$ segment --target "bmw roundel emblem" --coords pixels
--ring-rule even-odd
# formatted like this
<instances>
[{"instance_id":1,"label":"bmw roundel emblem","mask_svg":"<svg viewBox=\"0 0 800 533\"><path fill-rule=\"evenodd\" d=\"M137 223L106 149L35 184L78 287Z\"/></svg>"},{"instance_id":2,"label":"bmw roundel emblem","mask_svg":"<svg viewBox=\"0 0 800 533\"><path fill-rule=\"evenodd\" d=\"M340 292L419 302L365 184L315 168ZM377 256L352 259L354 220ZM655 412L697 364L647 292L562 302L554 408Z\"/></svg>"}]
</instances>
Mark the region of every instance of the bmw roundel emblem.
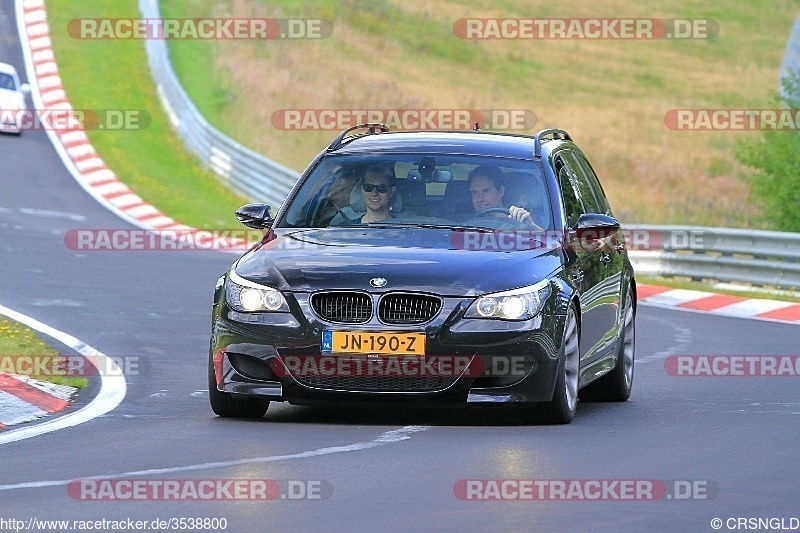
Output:
<instances>
[{"instance_id":1,"label":"bmw roundel emblem","mask_svg":"<svg viewBox=\"0 0 800 533\"><path fill-rule=\"evenodd\" d=\"M381 288L386 286L388 282L385 278L379 277L375 278L372 278L369 282L371 286L377 288Z\"/></svg>"}]
</instances>

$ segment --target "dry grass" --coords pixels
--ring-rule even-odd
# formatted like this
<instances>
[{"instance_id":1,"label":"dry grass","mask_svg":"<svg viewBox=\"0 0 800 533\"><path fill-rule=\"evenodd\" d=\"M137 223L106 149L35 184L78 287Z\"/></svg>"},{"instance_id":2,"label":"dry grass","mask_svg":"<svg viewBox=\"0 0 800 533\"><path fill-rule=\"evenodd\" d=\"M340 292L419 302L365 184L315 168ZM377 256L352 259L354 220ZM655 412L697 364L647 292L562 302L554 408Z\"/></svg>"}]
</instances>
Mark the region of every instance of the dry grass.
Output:
<instances>
[{"instance_id":1,"label":"dry grass","mask_svg":"<svg viewBox=\"0 0 800 533\"><path fill-rule=\"evenodd\" d=\"M221 41L209 45L186 41L170 43L179 72L206 67L226 98L210 105L198 94L200 108L228 134L275 160L299 170L332 138L334 132L279 131L269 122L274 110L302 108L363 109L367 108L532 109L539 118L535 128L560 127L569 131L593 162L620 217L625 221L752 226L759 210L748 201L747 172L736 160L737 143L755 141L759 134L734 132L680 132L668 130L663 121L666 111L677 108L772 107L785 42L800 5L794 1L753 2L734 0L716 5L694 0L630 3L619 0L573 3L496 2L483 0L466 3L413 0L375 1L294 1L276 6L263 0L163 0L164 11L171 16L320 17L333 22L333 36L323 40ZM453 36L453 21L468 17L615 17L710 18L720 23L720 35L710 40L463 41ZM205 45L209 60L205 66L190 62L187 51Z\"/></svg>"}]
</instances>

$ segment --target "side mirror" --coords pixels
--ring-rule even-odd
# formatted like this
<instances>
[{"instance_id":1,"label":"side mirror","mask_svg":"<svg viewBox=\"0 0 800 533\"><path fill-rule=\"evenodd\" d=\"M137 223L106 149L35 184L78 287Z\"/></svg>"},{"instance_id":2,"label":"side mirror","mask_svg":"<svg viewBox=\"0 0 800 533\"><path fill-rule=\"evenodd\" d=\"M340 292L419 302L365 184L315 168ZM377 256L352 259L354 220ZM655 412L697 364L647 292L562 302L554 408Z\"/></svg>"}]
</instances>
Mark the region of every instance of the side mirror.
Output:
<instances>
[{"instance_id":1,"label":"side mirror","mask_svg":"<svg viewBox=\"0 0 800 533\"><path fill-rule=\"evenodd\" d=\"M573 228L578 238L583 241L595 241L611 237L619 231L621 227L619 222L614 218L608 215L593 213L588 213L580 216L578 220Z\"/></svg>"},{"instance_id":2,"label":"side mirror","mask_svg":"<svg viewBox=\"0 0 800 533\"><path fill-rule=\"evenodd\" d=\"M235 213L237 219L245 226L256 229L270 229L275 220L271 217L270 211L271 207L264 204L254 203L241 206Z\"/></svg>"},{"instance_id":3,"label":"side mirror","mask_svg":"<svg viewBox=\"0 0 800 533\"><path fill-rule=\"evenodd\" d=\"M20 92L21 92L26 95L30 94L31 90L30 84L26 83L22 83L20 86Z\"/></svg>"},{"instance_id":4,"label":"side mirror","mask_svg":"<svg viewBox=\"0 0 800 533\"><path fill-rule=\"evenodd\" d=\"M609 245L601 241L615 235L621 228L620 223L614 218L607 215L591 213L581 215L575 225L569 229L567 246L568 250L573 254L577 252L590 252L598 250Z\"/></svg>"}]
</instances>

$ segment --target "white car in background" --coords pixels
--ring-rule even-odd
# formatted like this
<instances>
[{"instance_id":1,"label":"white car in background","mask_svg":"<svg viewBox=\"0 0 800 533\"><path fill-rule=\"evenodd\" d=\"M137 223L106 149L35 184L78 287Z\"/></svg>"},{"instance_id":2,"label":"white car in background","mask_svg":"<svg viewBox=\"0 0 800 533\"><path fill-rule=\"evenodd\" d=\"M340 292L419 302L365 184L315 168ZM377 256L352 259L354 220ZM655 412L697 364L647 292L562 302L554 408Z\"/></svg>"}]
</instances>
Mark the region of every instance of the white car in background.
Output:
<instances>
[{"instance_id":1,"label":"white car in background","mask_svg":"<svg viewBox=\"0 0 800 533\"><path fill-rule=\"evenodd\" d=\"M21 118L27 109L26 102L26 95L30 93L30 86L26 83L20 83L19 77L16 70L12 65L0 62L0 131L7 131L20 136L22 129Z\"/></svg>"}]
</instances>

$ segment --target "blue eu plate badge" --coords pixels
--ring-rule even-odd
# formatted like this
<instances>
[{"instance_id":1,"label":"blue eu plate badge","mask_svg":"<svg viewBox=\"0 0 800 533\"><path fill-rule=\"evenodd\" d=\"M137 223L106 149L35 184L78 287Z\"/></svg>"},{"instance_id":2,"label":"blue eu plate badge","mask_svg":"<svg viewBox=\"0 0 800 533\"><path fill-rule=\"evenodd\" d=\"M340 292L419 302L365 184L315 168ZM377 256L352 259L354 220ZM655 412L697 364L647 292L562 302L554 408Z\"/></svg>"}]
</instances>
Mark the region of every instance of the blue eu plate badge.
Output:
<instances>
[{"instance_id":1,"label":"blue eu plate badge","mask_svg":"<svg viewBox=\"0 0 800 533\"><path fill-rule=\"evenodd\" d=\"M332 352L333 336L332 334L333 332L329 330L323 330L322 335L321 352Z\"/></svg>"}]
</instances>

